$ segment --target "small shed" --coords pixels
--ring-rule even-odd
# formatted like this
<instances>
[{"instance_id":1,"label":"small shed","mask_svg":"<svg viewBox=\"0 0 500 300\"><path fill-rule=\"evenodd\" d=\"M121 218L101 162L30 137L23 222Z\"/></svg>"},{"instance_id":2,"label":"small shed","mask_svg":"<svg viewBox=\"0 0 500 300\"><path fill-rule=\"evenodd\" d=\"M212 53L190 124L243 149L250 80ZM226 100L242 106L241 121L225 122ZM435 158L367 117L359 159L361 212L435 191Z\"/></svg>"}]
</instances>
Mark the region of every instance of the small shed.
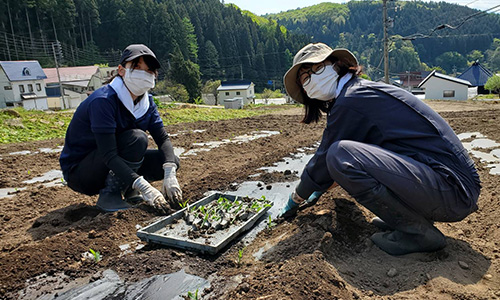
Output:
<instances>
[{"instance_id":1,"label":"small shed","mask_svg":"<svg viewBox=\"0 0 500 300\"><path fill-rule=\"evenodd\" d=\"M242 109L243 107L243 98L239 97L235 97L237 98L225 99L224 102L224 108L227 109Z\"/></svg>"},{"instance_id":2,"label":"small shed","mask_svg":"<svg viewBox=\"0 0 500 300\"><path fill-rule=\"evenodd\" d=\"M44 110L48 109L47 96L45 90L45 85L44 80L46 76L38 61L0 61L0 109L9 106L22 106L26 109Z\"/></svg>"},{"instance_id":3,"label":"small shed","mask_svg":"<svg viewBox=\"0 0 500 300\"><path fill-rule=\"evenodd\" d=\"M439 73L434 69L417 87L425 89L425 99L446 100L468 100L468 89L471 84L469 81L457 78Z\"/></svg>"},{"instance_id":4,"label":"small shed","mask_svg":"<svg viewBox=\"0 0 500 300\"><path fill-rule=\"evenodd\" d=\"M221 82L221 85L217 88L218 94L218 104L224 105L226 99L241 98L243 99L243 106L253 102L255 98L254 85L251 81L245 80L235 80L233 81L225 81Z\"/></svg>"},{"instance_id":5,"label":"small shed","mask_svg":"<svg viewBox=\"0 0 500 300\"><path fill-rule=\"evenodd\" d=\"M489 78L493 76L493 73L484 67L477 61L476 61L465 71L457 77L457 78L469 81L473 87L477 87L477 94L489 94L489 91L484 89L484 85L485 85Z\"/></svg>"}]
</instances>

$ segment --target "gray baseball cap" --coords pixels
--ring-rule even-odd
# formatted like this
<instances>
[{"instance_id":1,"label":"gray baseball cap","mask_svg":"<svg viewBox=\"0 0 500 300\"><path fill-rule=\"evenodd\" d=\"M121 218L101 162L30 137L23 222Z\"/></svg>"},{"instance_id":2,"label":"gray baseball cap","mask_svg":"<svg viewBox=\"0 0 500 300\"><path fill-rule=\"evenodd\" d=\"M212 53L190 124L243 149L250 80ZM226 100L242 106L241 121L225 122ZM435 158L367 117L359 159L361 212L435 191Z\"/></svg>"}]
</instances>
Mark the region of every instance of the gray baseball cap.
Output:
<instances>
[{"instance_id":1,"label":"gray baseball cap","mask_svg":"<svg viewBox=\"0 0 500 300\"><path fill-rule=\"evenodd\" d=\"M149 67L154 67L155 69L159 69L161 65L152 50L151 50L146 46L143 44L132 44L128 46L127 46L123 52L121 57L120 62L121 65L125 65L126 62L133 60L138 57L143 56L149 56L153 58L151 61L154 65Z\"/></svg>"},{"instance_id":2,"label":"gray baseball cap","mask_svg":"<svg viewBox=\"0 0 500 300\"><path fill-rule=\"evenodd\" d=\"M297 81L297 74L302 64L307 63L313 63L311 64L319 63L325 60L329 57L333 57L346 63L352 67L358 66L358 61L352 52L343 48L339 48L333 49L323 43L310 43L297 52L294 58L292 67L288 70L284 76L284 82L285 88L289 96L300 103L304 103L305 95L302 88Z\"/></svg>"}]
</instances>

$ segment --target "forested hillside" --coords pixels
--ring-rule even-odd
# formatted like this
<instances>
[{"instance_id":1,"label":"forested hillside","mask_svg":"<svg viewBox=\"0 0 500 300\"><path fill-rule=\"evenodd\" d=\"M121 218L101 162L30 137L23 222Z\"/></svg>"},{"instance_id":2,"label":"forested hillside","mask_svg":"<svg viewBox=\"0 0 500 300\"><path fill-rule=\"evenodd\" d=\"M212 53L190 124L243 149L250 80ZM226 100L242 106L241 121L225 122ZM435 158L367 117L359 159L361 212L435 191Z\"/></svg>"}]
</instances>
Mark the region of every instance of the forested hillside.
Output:
<instances>
[{"instance_id":1,"label":"forested hillside","mask_svg":"<svg viewBox=\"0 0 500 300\"><path fill-rule=\"evenodd\" d=\"M183 84L192 100L199 96L201 83L207 80L249 79L255 82L258 91L271 85L281 89L283 75L290 65L295 52L310 41L322 41L334 47L347 47L357 54L367 73L374 79L380 75L382 67L382 3L378 1L351 1L346 4L326 3L272 15L256 16L231 4L224 5L218 0L3 0L0 12L0 60L21 60L36 59L45 67L55 66L54 52L59 63L65 66L100 64L116 65L122 49L132 43L144 43L155 51L163 65L159 78L168 80L167 85ZM494 71L500 71L500 16L496 14L474 15L479 11L442 2L437 3L389 1L389 17L395 20L390 30L390 70L392 74L441 67L443 72L463 71L471 61L478 60ZM440 24L448 24L444 29L432 31Z\"/></svg>"},{"instance_id":2,"label":"forested hillside","mask_svg":"<svg viewBox=\"0 0 500 300\"><path fill-rule=\"evenodd\" d=\"M441 2L400 1L388 1L388 17L394 20L388 32L391 38L390 49L390 71L394 73L417 70L427 67L441 67L447 73L464 71L468 62L477 60L494 70L500 70L500 14L482 14L478 11L467 7ZM322 41L334 47L346 47L356 52L368 72L380 71L383 52L383 36L382 1L351 1L346 4L323 3L305 8L264 16L277 21L293 32L307 35L314 41ZM446 24L443 29L435 29L441 24Z\"/></svg>"},{"instance_id":3,"label":"forested hillside","mask_svg":"<svg viewBox=\"0 0 500 300\"><path fill-rule=\"evenodd\" d=\"M31 0L25 1L6 0L0 12L0 60L14 60L37 59L45 66L54 66L53 43L61 63L68 66L100 63L117 64L121 49L132 43L143 43L149 46L158 56L164 67L162 75L166 75L172 81L185 85L192 100L199 95L200 79L250 79L262 88L270 79L280 83L283 74L290 65L292 56L308 39L288 33L284 27L277 26L276 21L254 22L251 16L244 14L235 6L222 4L217 0L159 0ZM61 42L61 50L55 43L56 39Z\"/></svg>"}]
</instances>

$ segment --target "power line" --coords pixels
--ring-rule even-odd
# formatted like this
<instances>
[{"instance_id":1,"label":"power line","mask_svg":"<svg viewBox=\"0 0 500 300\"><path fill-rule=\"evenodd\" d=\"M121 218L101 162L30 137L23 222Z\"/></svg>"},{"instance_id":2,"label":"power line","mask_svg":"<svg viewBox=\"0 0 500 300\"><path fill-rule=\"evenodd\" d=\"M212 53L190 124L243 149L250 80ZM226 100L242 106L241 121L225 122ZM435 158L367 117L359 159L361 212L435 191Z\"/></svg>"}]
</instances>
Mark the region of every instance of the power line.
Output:
<instances>
[{"instance_id":1,"label":"power line","mask_svg":"<svg viewBox=\"0 0 500 300\"><path fill-rule=\"evenodd\" d=\"M468 16L461 20L460 19L458 24L454 26L447 24L441 24L432 29L428 34L417 33L404 37L400 38L403 40L412 40L431 37L435 32L446 28L453 29L457 29L461 27L465 22L474 18L478 18L487 15L489 11L494 12L500 10L500 5L497 5L493 7L485 10L484 11L480 11Z\"/></svg>"}]
</instances>

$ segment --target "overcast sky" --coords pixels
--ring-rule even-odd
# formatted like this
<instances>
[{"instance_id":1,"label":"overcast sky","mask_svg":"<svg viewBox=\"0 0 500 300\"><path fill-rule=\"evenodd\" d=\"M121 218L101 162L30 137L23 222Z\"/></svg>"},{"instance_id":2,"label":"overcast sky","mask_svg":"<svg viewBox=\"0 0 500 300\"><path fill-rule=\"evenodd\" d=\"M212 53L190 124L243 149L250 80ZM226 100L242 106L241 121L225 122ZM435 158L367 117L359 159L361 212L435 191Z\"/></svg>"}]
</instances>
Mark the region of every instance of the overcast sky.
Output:
<instances>
[{"instance_id":1,"label":"overcast sky","mask_svg":"<svg viewBox=\"0 0 500 300\"><path fill-rule=\"evenodd\" d=\"M268 13L277 13L283 11L310 6L324 2L345 3L349 1L337 0L331 1L319 0L225 0L225 3L233 3L244 10L248 10L258 15L262 15ZM446 2L458 4L481 10L485 10L491 8L500 4L499 0L443 0Z\"/></svg>"}]
</instances>

